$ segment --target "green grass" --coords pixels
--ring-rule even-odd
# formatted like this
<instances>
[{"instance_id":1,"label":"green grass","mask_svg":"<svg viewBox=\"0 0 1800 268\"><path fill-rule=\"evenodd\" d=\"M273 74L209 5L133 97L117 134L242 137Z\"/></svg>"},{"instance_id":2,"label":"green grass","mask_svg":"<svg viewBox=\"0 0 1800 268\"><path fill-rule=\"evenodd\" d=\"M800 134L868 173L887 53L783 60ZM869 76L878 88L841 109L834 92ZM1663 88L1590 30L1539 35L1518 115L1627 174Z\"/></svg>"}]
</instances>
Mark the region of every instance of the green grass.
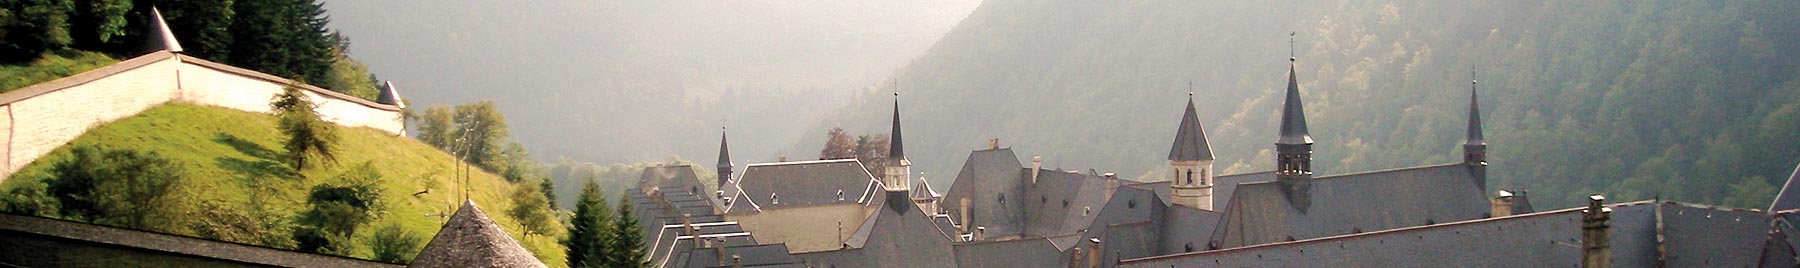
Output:
<instances>
[{"instance_id":1,"label":"green grass","mask_svg":"<svg viewBox=\"0 0 1800 268\"><path fill-rule=\"evenodd\" d=\"M0 188L8 189L44 178L51 163L67 157L72 146L91 145L114 149L130 149L155 152L185 167L184 190L176 195L193 208L203 200L219 201L243 209L249 209L253 198L261 201L266 208L287 215L296 215L306 207L305 199L311 186L327 182L343 171L366 162L372 164L383 175L385 214L376 221L360 228L356 235L358 252L351 257L370 258L372 254L364 243L380 225L397 224L419 235L421 248L435 234L443 222L441 218L428 216L448 212L456 202L454 160L451 155L413 140L366 128L338 128L337 163L301 171L301 176L285 175L291 172L276 158L281 152L282 135L278 132L272 115L186 104L168 104L148 110L140 114L92 129L77 139L28 165L1 184ZM515 187L499 177L476 168L470 179L471 197L486 214L546 263L554 267L563 266L563 248L556 242L558 234L523 237L519 225L503 212L512 205L507 196ZM413 195L428 189L430 193Z\"/></svg>"},{"instance_id":2,"label":"green grass","mask_svg":"<svg viewBox=\"0 0 1800 268\"><path fill-rule=\"evenodd\" d=\"M103 53L75 50L63 50L44 53L37 59L23 65L0 65L0 93L69 76L119 62Z\"/></svg>"}]
</instances>

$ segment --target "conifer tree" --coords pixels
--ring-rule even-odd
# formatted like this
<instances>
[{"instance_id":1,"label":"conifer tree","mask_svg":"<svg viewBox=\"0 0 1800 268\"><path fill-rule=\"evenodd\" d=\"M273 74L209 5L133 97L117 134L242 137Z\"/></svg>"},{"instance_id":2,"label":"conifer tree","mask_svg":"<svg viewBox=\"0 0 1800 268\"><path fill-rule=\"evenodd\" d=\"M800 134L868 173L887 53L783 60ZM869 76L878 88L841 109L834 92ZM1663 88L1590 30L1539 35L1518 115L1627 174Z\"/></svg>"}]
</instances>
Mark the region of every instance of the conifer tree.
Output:
<instances>
[{"instance_id":1,"label":"conifer tree","mask_svg":"<svg viewBox=\"0 0 1800 268\"><path fill-rule=\"evenodd\" d=\"M646 252L643 250L644 238L638 225L638 221L632 214L633 208L628 196L622 196L618 211L620 216L613 223L612 236L608 258L609 267L633 268L647 266Z\"/></svg>"},{"instance_id":2,"label":"conifer tree","mask_svg":"<svg viewBox=\"0 0 1800 268\"><path fill-rule=\"evenodd\" d=\"M278 128L288 137L283 146L288 152L287 158L296 172L304 169L309 161L314 159L335 160L332 151L336 141L336 136L332 127L323 121L314 109L315 105L311 102L309 96L299 90L299 80L283 88L283 93L275 97L270 104L278 119Z\"/></svg>"},{"instance_id":3,"label":"conifer tree","mask_svg":"<svg viewBox=\"0 0 1800 268\"><path fill-rule=\"evenodd\" d=\"M568 267L607 267L605 255L607 245L611 244L612 234L612 213L596 181L590 179L584 186L577 203L575 212L568 227L568 237L562 243L566 249L566 259Z\"/></svg>"}]
</instances>

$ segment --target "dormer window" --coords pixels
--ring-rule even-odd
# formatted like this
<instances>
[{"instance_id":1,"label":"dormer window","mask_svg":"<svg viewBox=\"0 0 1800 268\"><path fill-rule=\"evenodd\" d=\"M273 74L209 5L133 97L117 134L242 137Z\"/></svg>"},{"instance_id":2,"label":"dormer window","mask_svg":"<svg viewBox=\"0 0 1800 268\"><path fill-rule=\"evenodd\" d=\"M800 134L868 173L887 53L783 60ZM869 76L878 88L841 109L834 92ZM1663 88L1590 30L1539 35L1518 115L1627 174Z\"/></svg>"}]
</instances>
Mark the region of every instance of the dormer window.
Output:
<instances>
[{"instance_id":1,"label":"dormer window","mask_svg":"<svg viewBox=\"0 0 1800 268\"><path fill-rule=\"evenodd\" d=\"M770 197L771 203L776 205L780 204L779 201L778 197L775 193L771 193Z\"/></svg>"},{"instance_id":2,"label":"dormer window","mask_svg":"<svg viewBox=\"0 0 1800 268\"><path fill-rule=\"evenodd\" d=\"M998 194L997 196L997 200L999 204L1005 204L1006 200L1005 202L1004 194Z\"/></svg>"}]
</instances>

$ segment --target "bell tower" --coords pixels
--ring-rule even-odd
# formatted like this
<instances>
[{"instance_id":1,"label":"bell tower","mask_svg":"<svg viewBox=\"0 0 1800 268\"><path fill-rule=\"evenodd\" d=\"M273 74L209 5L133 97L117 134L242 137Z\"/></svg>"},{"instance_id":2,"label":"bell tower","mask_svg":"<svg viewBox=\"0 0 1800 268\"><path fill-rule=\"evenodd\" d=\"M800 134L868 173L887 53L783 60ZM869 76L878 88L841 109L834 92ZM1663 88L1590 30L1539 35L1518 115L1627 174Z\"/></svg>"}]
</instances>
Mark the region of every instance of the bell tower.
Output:
<instances>
[{"instance_id":1,"label":"bell tower","mask_svg":"<svg viewBox=\"0 0 1800 268\"><path fill-rule=\"evenodd\" d=\"M898 107L898 93L895 93L894 111L893 111L891 132L889 142L889 153L885 163L885 173L882 177L881 181L884 186L884 190L891 192L904 192L910 190L910 161L905 158L904 150L902 144L902 134L900 122L900 115Z\"/></svg>"},{"instance_id":2,"label":"bell tower","mask_svg":"<svg viewBox=\"0 0 1800 268\"><path fill-rule=\"evenodd\" d=\"M1178 125L1177 132L1168 157L1171 172L1170 181L1172 204L1207 210L1214 210L1213 190L1214 177L1213 166L1214 156L1210 149L1210 144L1198 119L1191 91L1184 115Z\"/></svg>"},{"instance_id":3,"label":"bell tower","mask_svg":"<svg viewBox=\"0 0 1800 268\"><path fill-rule=\"evenodd\" d=\"M1295 57L1290 57L1290 72L1280 124L1280 136L1276 142L1277 152L1276 172L1277 181L1293 206L1304 213L1310 205L1309 191L1312 173L1311 166L1313 141L1308 132L1294 66Z\"/></svg>"}]
</instances>

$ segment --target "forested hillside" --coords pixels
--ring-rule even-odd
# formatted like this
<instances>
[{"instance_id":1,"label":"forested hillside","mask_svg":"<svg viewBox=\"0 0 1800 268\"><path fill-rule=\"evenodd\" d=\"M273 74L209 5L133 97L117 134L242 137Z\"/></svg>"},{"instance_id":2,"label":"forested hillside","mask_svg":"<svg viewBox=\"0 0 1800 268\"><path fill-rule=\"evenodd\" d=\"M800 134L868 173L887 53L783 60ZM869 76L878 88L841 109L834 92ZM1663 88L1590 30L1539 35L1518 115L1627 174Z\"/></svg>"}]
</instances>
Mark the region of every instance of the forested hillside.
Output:
<instances>
[{"instance_id":1,"label":"forested hillside","mask_svg":"<svg viewBox=\"0 0 1800 268\"><path fill-rule=\"evenodd\" d=\"M1298 74L1317 151L1314 170L1326 175L1459 161L1471 79L1479 79L1483 115L1490 145L1491 187L1526 190L1550 208L1571 206L1578 197L1599 191L1620 200L1661 198L1744 207L1763 207L1800 159L1800 53L1800 17L1792 16L1800 1L1496 1L1350 0L1323 2L1143 1L1094 3L988 0L927 53L897 74L910 158L936 183L948 183L970 149L983 147L987 138L998 138L1023 156L1044 155L1046 168L1092 169L1157 181L1187 93L1193 90L1203 123L1225 174L1270 170L1280 96L1286 74L1290 32L1294 32ZM892 85L884 85L815 126L791 151L809 151L824 143L826 130L836 126L867 133L885 133Z\"/></svg>"}]
</instances>

